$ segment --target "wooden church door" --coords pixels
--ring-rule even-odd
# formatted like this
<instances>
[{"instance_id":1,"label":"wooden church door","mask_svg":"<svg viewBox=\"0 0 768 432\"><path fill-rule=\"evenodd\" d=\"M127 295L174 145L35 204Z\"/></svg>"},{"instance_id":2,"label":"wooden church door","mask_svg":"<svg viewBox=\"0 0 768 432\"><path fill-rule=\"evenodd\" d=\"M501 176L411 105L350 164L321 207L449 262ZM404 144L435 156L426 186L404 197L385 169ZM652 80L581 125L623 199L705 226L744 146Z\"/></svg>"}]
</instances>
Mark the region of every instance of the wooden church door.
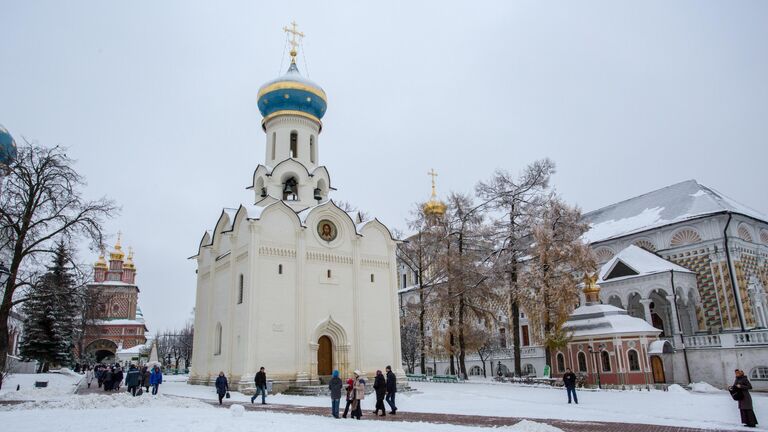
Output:
<instances>
[{"instance_id":1,"label":"wooden church door","mask_svg":"<svg viewBox=\"0 0 768 432\"><path fill-rule=\"evenodd\" d=\"M651 361L652 371L654 383L666 383L663 361L659 356L651 356Z\"/></svg>"},{"instance_id":2,"label":"wooden church door","mask_svg":"<svg viewBox=\"0 0 768 432\"><path fill-rule=\"evenodd\" d=\"M328 376L332 374L333 363L332 354L332 343L329 337L325 336L321 336L318 342L319 346L318 349L317 370L319 376Z\"/></svg>"}]
</instances>

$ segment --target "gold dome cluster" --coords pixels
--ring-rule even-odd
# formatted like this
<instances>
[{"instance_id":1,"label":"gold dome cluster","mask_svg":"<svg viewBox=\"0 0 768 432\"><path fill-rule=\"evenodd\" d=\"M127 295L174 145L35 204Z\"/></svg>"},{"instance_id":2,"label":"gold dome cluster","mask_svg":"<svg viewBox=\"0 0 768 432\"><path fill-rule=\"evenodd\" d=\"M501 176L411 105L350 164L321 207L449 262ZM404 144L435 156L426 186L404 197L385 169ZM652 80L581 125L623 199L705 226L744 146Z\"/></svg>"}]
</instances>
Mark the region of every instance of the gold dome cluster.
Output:
<instances>
[{"instance_id":1,"label":"gold dome cluster","mask_svg":"<svg viewBox=\"0 0 768 432\"><path fill-rule=\"evenodd\" d=\"M426 216L436 216L440 217L444 215L447 209L447 207L442 201L438 200L436 192L436 185L435 178L437 175L433 168L428 174L432 177L432 191L430 199L423 206L423 211Z\"/></svg>"}]
</instances>

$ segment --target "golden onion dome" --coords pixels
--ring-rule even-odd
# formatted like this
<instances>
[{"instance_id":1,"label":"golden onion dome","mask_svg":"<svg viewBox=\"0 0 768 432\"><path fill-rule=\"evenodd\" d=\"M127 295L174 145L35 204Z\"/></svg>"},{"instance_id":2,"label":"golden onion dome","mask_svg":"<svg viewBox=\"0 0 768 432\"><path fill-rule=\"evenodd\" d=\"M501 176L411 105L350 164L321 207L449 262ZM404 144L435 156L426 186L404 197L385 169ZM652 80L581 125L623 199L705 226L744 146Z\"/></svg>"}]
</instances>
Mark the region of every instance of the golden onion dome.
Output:
<instances>
[{"instance_id":1,"label":"golden onion dome","mask_svg":"<svg viewBox=\"0 0 768 432\"><path fill-rule=\"evenodd\" d=\"M591 274L593 275L587 274L584 277L584 287L583 292L585 295L585 299L587 304L599 304L600 300L599 299L600 287L597 283L598 273Z\"/></svg>"},{"instance_id":2,"label":"golden onion dome","mask_svg":"<svg viewBox=\"0 0 768 432\"><path fill-rule=\"evenodd\" d=\"M100 268L107 269L108 267L105 258L103 248L100 253L99 257L97 261L94 265L94 268Z\"/></svg>"},{"instance_id":3,"label":"golden onion dome","mask_svg":"<svg viewBox=\"0 0 768 432\"><path fill-rule=\"evenodd\" d=\"M135 269L135 265L133 261L133 258L134 254L133 249L129 247L129 253L126 261L124 265L124 268L131 269Z\"/></svg>"},{"instance_id":4,"label":"golden onion dome","mask_svg":"<svg viewBox=\"0 0 768 432\"><path fill-rule=\"evenodd\" d=\"M125 256L125 254L122 250L121 243L121 234L122 233L118 232L118 236L116 244L114 245L114 249L115 250L110 253L110 260L118 260L122 261Z\"/></svg>"},{"instance_id":5,"label":"golden onion dome","mask_svg":"<svg viewBox=\"0 0 768 432\"><path fill-rule=\"evenodd\" d=\"M442 201L438 200L436 192L436 185L435 178L437 175L433 168L428 174L432 177L432 190L430 199L423 206L423 211L425 215L430 216L442 216L446 213L447 207Z\"/></svg>"}]
</instances>

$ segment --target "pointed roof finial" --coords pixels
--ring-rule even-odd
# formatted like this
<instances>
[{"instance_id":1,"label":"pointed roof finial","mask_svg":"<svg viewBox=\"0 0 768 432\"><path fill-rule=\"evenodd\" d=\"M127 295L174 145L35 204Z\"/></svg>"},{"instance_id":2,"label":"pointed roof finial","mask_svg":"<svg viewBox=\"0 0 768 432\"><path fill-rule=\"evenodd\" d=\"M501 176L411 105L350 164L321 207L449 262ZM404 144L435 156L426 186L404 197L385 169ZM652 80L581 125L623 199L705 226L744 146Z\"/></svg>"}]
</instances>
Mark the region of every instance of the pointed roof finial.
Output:
<instances>
[{"instance_id":1,"label":"pointed roof finial","mask_svg":"<svg viewBox=\"0 0 768 432\"><path fill-rule=\"evenodd\" d=\"M600 292L600 287L597 283L599 276L598 272L596 272L591 274L587 273L584 276L584 287L583 291L585 295L586 305L600 304L599 294Z\"/></svg>"},{"instance_id":2,"label":"pointed roof finial","mask_svg":"<svg viewBox=\"0 0 768 432\"><path fill-rule=\"evenodd\" d=\"M294 64L296 63L297 49L300 43L302 38L304 37L304 33L297 31L297 25L295 21L291 21L291 27L285 26L283 27L283 31L292 35L290 40L288 41L292 47L290 52L291 58L291 63ZM297 37L299 38L297 41Z\"/></svg>"},{"instance_id":3,"label":"pointed roof finial","mask_svg":"<svg viewBox=\"0 0 768 432\"><path fill-rule=\"evenodd\" d=\"M437 199L436 188L436 183L435 179L438 175L434 169L432 169L427 173L432 179L432 188L431 197L429 201L424 205L423 209L424 213L430 216L440 216L444 215L448 207L442 202Z\"/></svg>"},{"instance_id":4,"label":"pointed roof finial","mask_svg":"<svg viewBox=\"0 0 768 432\"><path fill-rule=\"evenodd\" d=\"M436 198L436 183L435 179L438 175L436 171L435 171L433 167L429 173L428 171L428 175L431 176L432 188L432 192L431 196L432 198Z\"/></svg>"},{"instance_id":5,"label":"pointed roof finial","mask_svg":"<svg viewBox=\"0 0 768 432\"><path fill-rule=\"evenodd\" d=\"M122 235L121 231L118 231L118 235L117 240L115 246L114 246L116 250L121 250L121 235Z\"/></svg>"}]
</instances>

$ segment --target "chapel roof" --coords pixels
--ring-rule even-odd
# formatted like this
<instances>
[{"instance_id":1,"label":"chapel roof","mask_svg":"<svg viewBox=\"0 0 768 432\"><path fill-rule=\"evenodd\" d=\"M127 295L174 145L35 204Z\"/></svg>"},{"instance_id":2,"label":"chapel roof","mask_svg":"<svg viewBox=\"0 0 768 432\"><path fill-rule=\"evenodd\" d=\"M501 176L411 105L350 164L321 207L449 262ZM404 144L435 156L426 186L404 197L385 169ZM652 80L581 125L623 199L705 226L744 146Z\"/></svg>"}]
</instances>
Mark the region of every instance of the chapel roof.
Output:
<instances>
[{"instance_id":1,"label":"chapel roof","mask_svg":"<svg viewBox=\"0 0 768 432\"><path fill-rule=\"evenodd\" d=\"M584 221L590 225L590 229L582 237L590 243L599 242L708 215L727 212L738 213L768 223L768 216L737 202L715 190L700 184L695 180L687 180L584 214Z\"/></svg>"},{"instance_id":2,"label":"chapel roof","mask_svg":"<svg viewBox=\"0 0 768 432\"><path fill-rule=\"evenodd\" d=\"M599 274L599 283L612 280L642 276L671 271L690 273L694 273L683 267L662 258L655 254L635 245L630 245L621 251L601 267ZM613 271L617 266L622 264L635 274L627 274L620 276L612 276Z\"/></svg>"},{"instance_id":3,"label":"chapel roof","mask_svg":"<svg viewBox=\"0 0 768 432\"><path fill-rule=\"evenodd\" d=\"M564 330L571 332L572 338L586 337L604 335L644 334L657 336L661 331L642 319L629 316L626 310L607 304L588 304L576 308L563 326Z\"/></svg>"}]
</instances>

